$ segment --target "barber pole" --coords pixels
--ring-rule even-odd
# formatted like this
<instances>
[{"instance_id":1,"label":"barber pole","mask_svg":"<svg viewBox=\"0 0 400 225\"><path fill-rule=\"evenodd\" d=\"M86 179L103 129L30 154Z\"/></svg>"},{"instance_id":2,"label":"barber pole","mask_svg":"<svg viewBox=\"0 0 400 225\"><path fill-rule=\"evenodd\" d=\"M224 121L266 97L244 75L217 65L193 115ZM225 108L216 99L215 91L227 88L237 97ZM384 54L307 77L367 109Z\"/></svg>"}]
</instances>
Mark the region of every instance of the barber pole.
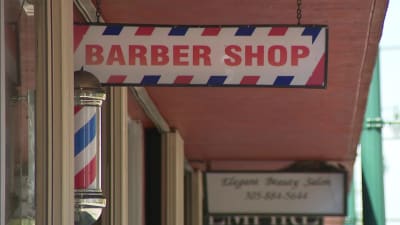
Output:
<instances>
[{"instance_id":1,"label":"barber pole","mask_svg":"<svg viewBox=\"0 0 400 225\"><path fill-rule=\"evenodd\" d=\"M101 85L96 77L83 69L74 72L74 96L75 100L74 115L75 130L74 161L74 170L75 180L74 184L75 190L75 225L91 225L100 217L102 210L106 205L106 200L102 192L101 185L101 107L106 98L106 93L102 90Z\"/></svg>"},{"instance_id":2,"label":"barber pole","mask_svg":"<svg viewBox=\"0 0 400 225\"><path fill-rule=\"evenodd\" d=\"M88 189L93 190L101 190L100 183L101 179L100 172L101 146L100 129L101 127L100 123L101 105L105 99L105 95L98 80L90 73L83 71L77 71L78 76L75 77L75 106L74 110L75 130L74 161L75 189L80 190L84 190Z\"/></svg>"},{"instance_id":3,"label":"barber pole","mask_svg":"<svg viewBox=\"0 0 400 225\"><path fill-rule=\"evenodd\" d=\"M96 107L88 106L76 105L74 110L75 116L75 149L74 153L75 171L75 189L98 189L99 187L97 180L97 150L99 143L98 143Z\"/></svg>"}]
</instances>

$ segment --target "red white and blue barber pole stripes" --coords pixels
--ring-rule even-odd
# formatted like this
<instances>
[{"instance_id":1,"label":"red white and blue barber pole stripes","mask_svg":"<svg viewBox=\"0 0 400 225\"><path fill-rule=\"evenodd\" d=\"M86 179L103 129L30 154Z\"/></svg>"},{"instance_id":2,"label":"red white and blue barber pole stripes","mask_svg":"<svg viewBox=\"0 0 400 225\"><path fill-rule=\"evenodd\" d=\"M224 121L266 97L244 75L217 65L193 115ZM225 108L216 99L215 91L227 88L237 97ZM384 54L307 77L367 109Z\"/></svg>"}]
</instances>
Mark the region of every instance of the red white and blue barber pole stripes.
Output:
<instances>
[{"instance_id":1,"label":"red white and blue barber pole stripes","mask_svg":"<svg viewBox=\"0 0 400 225\"><path fill-rule=\"evenodd\" d=\"M75 125L75 145L74 149L75 175L75 189L98 189L97 180L97 150L98 146L97 135L97 107L89 106L75 105L74 113Z\"/></svg>"},{"instance_id":2,"label":"red white and blue barber pole stripes","mask_svg":"<svg viewBox=\"0 0 400 225\"><path fill-rule=\"evenodd\" d=\"M160 86L260 86L283 87L303 87L322 88L326 87L327 55L327 41L328 31L327 27L322 25L302 26L213 26L205 27L183 26L170 26L128 25L109 24L107 25L74 25L74 32L75 70L82 68L96 75L101 83L113 85ZM152 65L151 51L161 51L160 49L152 50L150 46L164 46L168 51L168 63L161 65ZM255 64L257 60L254 56L249 60L245 59L244 52L247 45L251 52L258 51L256 46L264 46L262 63L266 65L247 65L244 61ZM285 63L285 65L276 65L266 62L271 45L284 49L288 52L277 52L279 59L275 59L275 64ZM307 57L293 60L293 52L289 52L293 46L306 46L309 51ZM236 49L232 50L231 60L236 60L241 65L230 66L223 63L227 59L226 48L230 45L240 46L240 50ZM173 64L173 46L190 46L186 48L175 50L181 56ZM91 60L87 53L89 48L98 54L96 60ZM194 46L202 46L205 48L198 50L197 55L208 55L196 60ZM129 46L144 46L147 48L137 48L129 52ZM137 58L138 54L145 54L147 58ZM137 51L135 57L130 57L133 51ZM300 50L297 54L304 54ZM238 59L239 54L242 58ZM90 48L94 46L99 48Z\"/></svg>"}]
</instances>

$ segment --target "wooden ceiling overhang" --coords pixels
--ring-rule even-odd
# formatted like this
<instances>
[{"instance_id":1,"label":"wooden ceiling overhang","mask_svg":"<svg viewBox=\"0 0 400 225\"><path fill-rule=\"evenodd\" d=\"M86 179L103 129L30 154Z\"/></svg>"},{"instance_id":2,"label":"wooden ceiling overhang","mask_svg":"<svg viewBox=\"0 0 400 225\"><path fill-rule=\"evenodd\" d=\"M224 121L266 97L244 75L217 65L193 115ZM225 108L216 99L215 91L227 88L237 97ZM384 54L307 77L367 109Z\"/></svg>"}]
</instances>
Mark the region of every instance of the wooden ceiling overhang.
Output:
<instances>
[{"instance_id":1,"label":"wooden ceiling overhang","mask_svg":"<svg viewBox=\"0 0 400 225\"><path fill-rule=\"evenodd\" d=\"M302 3L302 24L318 24L327 25L329 29L327 84L326 89L241 87L146 87L148 94L170 127L179 130L185 142L185 154L188 160L194 162L222 162L235 169L245 168L255 164L263 168L263 161L311 160L338 161L351 165L354 161L362 127L369 87L376 58L388 2L384 0L361 0L347 1L307 0ZM201 1L189 0L101 0L101 15L107 23L139 24L200 25L236 25L297 24L297 5L295 0L272 1L268 0L205 0ZM146 128L154 126L131 95L129 99L130 116L134 119L142 120ZM81 19L76 10L75 15L76 22Z\"/></svg>"}]
</instances>

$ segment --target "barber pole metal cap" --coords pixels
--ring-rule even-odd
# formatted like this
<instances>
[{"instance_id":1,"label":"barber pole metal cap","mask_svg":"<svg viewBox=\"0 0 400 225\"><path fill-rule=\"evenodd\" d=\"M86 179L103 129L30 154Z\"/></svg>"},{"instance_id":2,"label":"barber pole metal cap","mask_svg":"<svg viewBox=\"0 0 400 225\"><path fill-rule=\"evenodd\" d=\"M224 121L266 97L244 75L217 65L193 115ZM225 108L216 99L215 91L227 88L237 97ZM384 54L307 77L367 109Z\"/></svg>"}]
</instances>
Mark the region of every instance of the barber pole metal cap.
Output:
<instances>
[{"instance_id":1,"label":"barber pole metal cap","mask_svg":"<svg viewBox=\"0 0 400 225\"><path fill-rule=\"evenodd\" d=\"M86 71L82 69L74 72L74 80L75 94L74 92L75 100L75 105L100 106L101 106L103 102L106 98L106 95L98 79L90 72Z\"/></svg>"}]
</instances>

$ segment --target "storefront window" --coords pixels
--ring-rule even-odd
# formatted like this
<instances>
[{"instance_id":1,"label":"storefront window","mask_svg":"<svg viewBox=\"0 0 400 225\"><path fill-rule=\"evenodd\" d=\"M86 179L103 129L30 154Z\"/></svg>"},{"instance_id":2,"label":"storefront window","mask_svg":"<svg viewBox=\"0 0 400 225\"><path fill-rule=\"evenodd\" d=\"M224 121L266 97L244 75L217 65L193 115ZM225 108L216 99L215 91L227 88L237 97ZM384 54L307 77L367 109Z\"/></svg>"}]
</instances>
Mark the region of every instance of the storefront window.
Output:
<instances>
[{"instance_id":1,"label":"storefront window","mask_svg":"<svg viewBox=\"0 0 400 225\"><path fill-rule=\"evenodd\" d=\"M1 162L6 165L2 167L2 172L5 176L2 190L4 201L1 212L1 221L8 225L30 225L35 224L35 113L35 79L36 52L34 8L28 1L12 0L2 0L4 5L4 17L1 21L4 33L3 54L3 63L2 76L4 95L1 109L4 114L4 119L1 130L4 136L5 142L1 150L5 159Z\"/></svg>"}]
</instances>

